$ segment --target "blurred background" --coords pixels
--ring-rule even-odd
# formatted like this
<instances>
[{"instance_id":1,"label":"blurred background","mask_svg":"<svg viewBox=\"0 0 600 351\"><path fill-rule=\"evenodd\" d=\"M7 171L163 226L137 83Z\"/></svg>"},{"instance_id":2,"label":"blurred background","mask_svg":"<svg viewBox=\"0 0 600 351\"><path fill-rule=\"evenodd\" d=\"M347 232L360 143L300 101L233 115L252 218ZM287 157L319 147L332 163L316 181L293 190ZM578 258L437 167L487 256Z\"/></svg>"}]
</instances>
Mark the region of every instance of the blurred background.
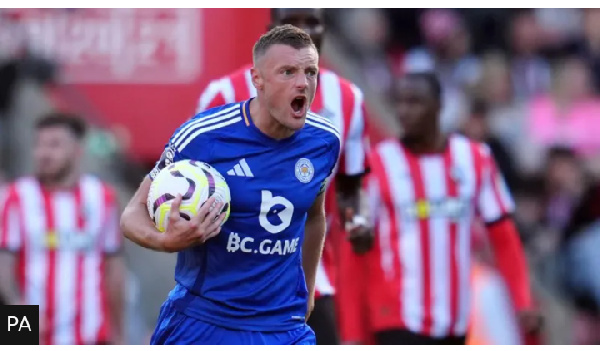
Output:
<instances>
[{"instance_id":1,"label":"blurred background","mask_svg":"<svg viewBox=\"0 0 600 351\"><path fill-rule=\"evenodd\" d=\"M529 260L536 304L545 317L541 334L527 342L547 344L600 343L600 270L596 250L600 251L600 189L596 186L600 172L600 10L586 9L332 9L326 11L328 24L323 50L323 64L356 83L366 94L374 141L399 132L387 99L392 82L406 72L435 69L444 84L442 123L445 132L460 132L489 144L515 198L517 209L515 215ZM253 42L266 30L270 9L0 9L0 181L9 181L32 170L31 149L34 122L42 113L59 108L79 113L94 127L87 141L86 169L115 185L124 205L155 162L172 132L195 111L198 98L208 82L250 62ZM175 255L154 253L126 242L128 314L128 343L144 343L153 327L161 304L172 286Z\"/></svg>"}]
</instances>

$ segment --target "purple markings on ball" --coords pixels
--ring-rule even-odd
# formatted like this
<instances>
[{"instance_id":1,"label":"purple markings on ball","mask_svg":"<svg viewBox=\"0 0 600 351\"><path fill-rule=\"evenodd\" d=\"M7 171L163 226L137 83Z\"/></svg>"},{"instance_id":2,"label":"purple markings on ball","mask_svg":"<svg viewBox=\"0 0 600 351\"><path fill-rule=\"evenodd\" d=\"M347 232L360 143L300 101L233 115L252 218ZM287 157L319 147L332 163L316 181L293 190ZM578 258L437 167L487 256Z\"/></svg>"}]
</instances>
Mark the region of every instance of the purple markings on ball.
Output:
<instances>
[{"instance_id":1,"label":"purple markings on ball","mask_svg":"<svg viewBox=\"0 0 600 351\"><path fill-rule=\"evenodd\" d=\"M176 197L171 194L167 193L156 199L153 205L153 212L157 212L156 211L160 206L166 202L175 198Z\"/></svg>"}]
</instances>

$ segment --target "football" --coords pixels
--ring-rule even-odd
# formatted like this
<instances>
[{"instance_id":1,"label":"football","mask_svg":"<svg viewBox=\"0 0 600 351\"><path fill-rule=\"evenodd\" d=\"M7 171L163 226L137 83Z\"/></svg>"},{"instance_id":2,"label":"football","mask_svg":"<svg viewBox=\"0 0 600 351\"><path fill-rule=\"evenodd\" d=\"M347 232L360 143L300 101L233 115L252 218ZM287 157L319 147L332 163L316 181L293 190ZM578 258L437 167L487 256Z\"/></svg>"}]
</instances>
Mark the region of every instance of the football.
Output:
<instances>
[{"instance_id":1,"label":"football","mask_svg":"<svg viewBox=\"0 0 600 351\"><path fill-rule=\"evenodd\" d=\"M214 168L207 163L191 160L183 160L171 164L160 171L152 181L147 200L147 206L149 214L160 232L165 232L168 226L169 214L173 201L179 193L183 196L180 208L180 216L188 221L197 214L200 208L211 196L215 197L216 203L225 203L222 212L226 212L226 221L230 214L230 190L223 176Z\"/></svg>"}]
</instances>

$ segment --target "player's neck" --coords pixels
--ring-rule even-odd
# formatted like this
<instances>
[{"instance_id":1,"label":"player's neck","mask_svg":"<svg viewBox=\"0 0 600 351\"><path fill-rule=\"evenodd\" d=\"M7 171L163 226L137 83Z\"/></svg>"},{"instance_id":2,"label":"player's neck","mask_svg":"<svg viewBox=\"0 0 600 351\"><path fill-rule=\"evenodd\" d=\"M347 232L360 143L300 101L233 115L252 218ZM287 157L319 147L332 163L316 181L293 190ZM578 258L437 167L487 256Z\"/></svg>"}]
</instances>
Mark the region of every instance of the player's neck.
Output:
<instances>
[{"instance_id":1,"label":"player's neck","mask_svg":"<svg viewBox=\"0 0 600 351\"><path fill-rule=\"evenodd\" d=\"M259 100L256 98L251 100L249 108L250 112L250 116L249 117L254 125L264 134L269 137L277 140L291 137L295 131L286 127L281 124L273 117L265 106L261 105Z\"/></svg>"},{"instance_id":2,"label":"player's neck","mask_svg":"<svg viewBox=\"0 0 600 351\"><path fill-rule=\"evenodd\" d=\"M73 171L63 177L58 178L40 177L38 175L38 180L44 189L51 191L66 191L74 189L77 185L80 178L80 173Z\"/></svg>"},{"instance_id":3,"label":"player's neck","mask_svg":"<svg viewBox=\"0 0 600 351\"><path fill-rule=\"evenodd\" d=\"M404 137L400 139L404 147L412 153L417 155L424 154L435 154L442 153L446 150L447 138L439 131L419 138L414 138Z\"/></svg>"}]
</instances>

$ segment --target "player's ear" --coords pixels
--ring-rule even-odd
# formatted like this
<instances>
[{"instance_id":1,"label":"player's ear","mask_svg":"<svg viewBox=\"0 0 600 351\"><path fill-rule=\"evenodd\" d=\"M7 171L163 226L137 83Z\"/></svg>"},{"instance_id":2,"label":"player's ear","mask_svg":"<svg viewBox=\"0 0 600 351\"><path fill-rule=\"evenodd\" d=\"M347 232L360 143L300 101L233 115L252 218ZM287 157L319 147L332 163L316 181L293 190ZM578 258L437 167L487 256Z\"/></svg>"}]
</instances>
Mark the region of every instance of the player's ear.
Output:
<instances>
[{"instance_id":1,"label":"player's ear","mask_svg":"<svg viewBox=\"0 0 600 351\"><path fill-rule=\"evenodd\" d=\"M251 70L251 74L252 82L254 86L257 90L262 90L263 82L263 80L257 68L256 67L252 67Z\"/></svg>"}]
</instances>

